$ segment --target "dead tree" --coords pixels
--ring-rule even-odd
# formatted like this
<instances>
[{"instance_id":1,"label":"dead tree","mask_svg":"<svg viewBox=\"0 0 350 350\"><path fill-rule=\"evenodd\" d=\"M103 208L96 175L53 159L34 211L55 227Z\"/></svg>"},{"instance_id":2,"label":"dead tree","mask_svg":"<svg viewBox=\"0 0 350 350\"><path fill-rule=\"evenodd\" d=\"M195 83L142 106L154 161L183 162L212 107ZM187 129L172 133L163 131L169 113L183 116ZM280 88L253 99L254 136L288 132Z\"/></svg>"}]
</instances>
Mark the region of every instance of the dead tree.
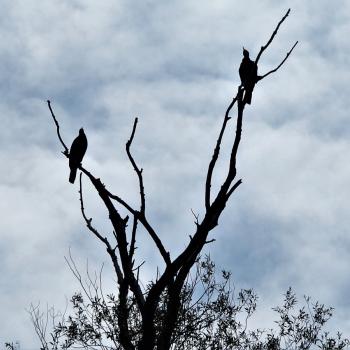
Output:
<instances>
[{"instance_id":1,"label":"dead tree","mask_svg":"<svg viewBox=\"0 0 350 350\"><path fill-rule=\"evenodd\" d=\"M135 136L138 119L135 119L130 137L126 144L126 151L130 162L138 178L140 197L140 204L138 208L133 207L124 199L108 190L101 180L80 164L79 168L87 177L96 190L108 213L116 242L112 242L92 226L92 219L87 217L84 207L81 176L80 177L80 199L82 215L88 228L95 237L104 245L113 264L119 286L118 295L119 300L117 318L119 330L119 342L122 348L126 350L141 349L145 350L156 349L163 350L170 349L173 334L178 318L181 301L180 295L190 271L198 258L204 246L210 242L207 238L210 231L218 225L218 221L229 199L243 181L237 178L236 159L241 138L243 117L246 104L244 97L244 87L240 85L235 95L227 108L212 157L208 167L205 186L205 196L204 200L205 212L203 219L196 218L194 232L186 248L176 257L172 256L166 246L147 218L143 171L136 162L131 152L131 147ZM145 291L140 285L135 266L135 249L137 238L137 229L139 225L143 226L153 241L156 248L164 261L165 267L156 281L152 282L149 288ZM237 108L235 135L231 150L226 177L217 192L213 191L211 184L223 137L235 104ZM128 298L131 294L134 299L139 311L142 324L141 334L137 343L133 339L129 325L130 311L128 304ZM262 46L255 60L256 66L262 55L274 39L281 25L290 13L289 9L277 26L266 44ZM69 150L61 137L59 125L52 108L50 101L46 101L57 128L57 135L64 149L63 154L69 159ZM161 298L166 290L167 298L161 321L161 327L155 328L155 321ZM270 71L257 77L257 83L278 70L285 62L297 44L296 42L279 65ZM123 207L129 212L129 216L123 217L118 210L119 206ZM127 226L131 216L132 223L130 239L128 241Z\"/></svg>"}]
</instances>

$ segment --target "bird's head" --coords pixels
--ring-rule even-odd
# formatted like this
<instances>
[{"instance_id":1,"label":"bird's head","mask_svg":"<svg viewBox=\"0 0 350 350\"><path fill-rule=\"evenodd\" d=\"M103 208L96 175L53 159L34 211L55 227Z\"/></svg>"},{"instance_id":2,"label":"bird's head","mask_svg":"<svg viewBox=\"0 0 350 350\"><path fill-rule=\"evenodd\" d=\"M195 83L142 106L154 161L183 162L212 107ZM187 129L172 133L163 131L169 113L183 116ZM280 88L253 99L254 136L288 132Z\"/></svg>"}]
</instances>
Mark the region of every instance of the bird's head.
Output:
<instances>
[{"instance_id":1,"label":"bird's head","mask_svg":"<svg viewBox=\"0 0 350 350\"><path fill-rule=\"evenodd\" d=\"M79 133L79 135L84 135L84 129L82 128L80 128Z\"/></svg>"},{"instance_id":2,"label":"bird's head","mask_svg":"<svg viewBox=\"0 0 350 350\"><path fill-rule=\"evenodd\" d=\"M249 58L249 51L247 50L243 47L243 55L245 58Z\"/></svg>"}]
</instances>

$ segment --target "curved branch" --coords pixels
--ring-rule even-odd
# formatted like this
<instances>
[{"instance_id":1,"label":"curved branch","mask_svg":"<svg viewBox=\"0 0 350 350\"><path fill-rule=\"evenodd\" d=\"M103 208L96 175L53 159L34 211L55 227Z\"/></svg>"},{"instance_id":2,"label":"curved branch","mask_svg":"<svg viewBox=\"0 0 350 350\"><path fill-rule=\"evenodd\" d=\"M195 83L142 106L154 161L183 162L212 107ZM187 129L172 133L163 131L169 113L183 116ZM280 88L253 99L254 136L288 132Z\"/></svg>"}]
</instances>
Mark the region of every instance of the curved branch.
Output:
<instances>
[{"instance_id":1,"label":"curved branch","mask_svg":"<svg viewBox=\"0 0 350 350\"><path fill-rule=\"evenodd\" d=\"M262 54L267 48L270 45L278 31L281 25L285 20L288 16L290 12L290 9L288 9L288 10L284 16L279 22L277 26L271 36L267 43L263 46L261 48L256 58L255 63L256 64L258 64L258 62Z\"/></svg>"},{"instance_id":2,"label":"curved branch","mask_svg":"<svg viewBox=\"0 0 350 350\"><path fill-rule=\"evenodd\" d=\"M67 157L69 157L69 150L65 143L64 142L60 134L60 129L59 124L55 116L51 107L51 103L50 100L47 100L47 102L49 109L51 113L51 115L55 123L56 127L57 134L60 141L65 150L62 153Z\"/></svg>"}]
</instances>

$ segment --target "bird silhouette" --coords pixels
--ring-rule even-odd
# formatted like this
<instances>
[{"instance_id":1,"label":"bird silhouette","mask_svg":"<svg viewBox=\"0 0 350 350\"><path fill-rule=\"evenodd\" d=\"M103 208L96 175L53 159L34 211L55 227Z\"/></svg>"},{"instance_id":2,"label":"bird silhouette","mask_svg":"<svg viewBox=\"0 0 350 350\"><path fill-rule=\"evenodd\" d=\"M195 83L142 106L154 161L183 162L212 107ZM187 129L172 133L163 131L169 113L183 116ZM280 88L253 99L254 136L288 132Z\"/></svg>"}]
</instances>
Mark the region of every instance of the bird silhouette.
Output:
<instances>
[{"instance_id":1,"label":"bird silhouette","mask_svg":"<svg viewBox=\"0 0 350 350\"><path fill-rule=\"evenodd\" d=\"M72 143L70 150L69 157L69 163L70 171L69 182L73 184L75 180L76 176L77 170L81 163L85 153L87 149L87 145L88 145L86 136L82 127L79 131L79 135L76 137Z\"/></svg>"},{"instance_id":2,"label":"bird silhouette","mask_svg":"<svg viewBox=\"0 0 350 350\"><path fill-rule=\"evenodd\" d=\"M247 103L247 104L251 104L252 94L255 84L257 80L257 66L254 61L252 61L249 57L249 51L244 48L243 49L243 58L241 64L240 63L239 73L242 85L244 86L245 92L245 93L243 101Z\"/></svg>"}]
</instances>

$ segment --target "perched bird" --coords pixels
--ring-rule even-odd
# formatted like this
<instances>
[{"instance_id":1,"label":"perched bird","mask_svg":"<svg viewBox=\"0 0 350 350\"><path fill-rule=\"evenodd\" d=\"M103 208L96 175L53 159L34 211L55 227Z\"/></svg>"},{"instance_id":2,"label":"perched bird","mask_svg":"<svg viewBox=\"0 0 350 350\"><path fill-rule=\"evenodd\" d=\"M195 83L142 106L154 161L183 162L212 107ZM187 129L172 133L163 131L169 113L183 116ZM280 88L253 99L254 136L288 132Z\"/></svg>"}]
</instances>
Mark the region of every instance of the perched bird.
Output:
<instances>
[{"instance_id":1,"label":"perched bird","mask_svg":"<svg viewBox=\"0 0 350 350\"><path fill-rule=\"evenodd\" d=\"M71 146L69 156L69 163L70 171L69 182L73 184L75 180L77 171L78 168L81 163L85 153L87 149L87 145L88 145L86 136L82 127L79 131L79 135L75 138Z\"/></svg>"},{"instance_id":2,"label":"perched bird","mask_svg":"<svg viewBox=\"0 0 350 350\"><path fill-rule=\"evenodd\" d=\"M241 64L240 63L239 73L242 85L244 86L245 91L244 102L248 103L249 105L251 102L252 94L255 84L257 80L257 66L254 61L252 61L249 57L249 52L244 47L243 50L243 58Z\"/></svg>"}]
</instances>

